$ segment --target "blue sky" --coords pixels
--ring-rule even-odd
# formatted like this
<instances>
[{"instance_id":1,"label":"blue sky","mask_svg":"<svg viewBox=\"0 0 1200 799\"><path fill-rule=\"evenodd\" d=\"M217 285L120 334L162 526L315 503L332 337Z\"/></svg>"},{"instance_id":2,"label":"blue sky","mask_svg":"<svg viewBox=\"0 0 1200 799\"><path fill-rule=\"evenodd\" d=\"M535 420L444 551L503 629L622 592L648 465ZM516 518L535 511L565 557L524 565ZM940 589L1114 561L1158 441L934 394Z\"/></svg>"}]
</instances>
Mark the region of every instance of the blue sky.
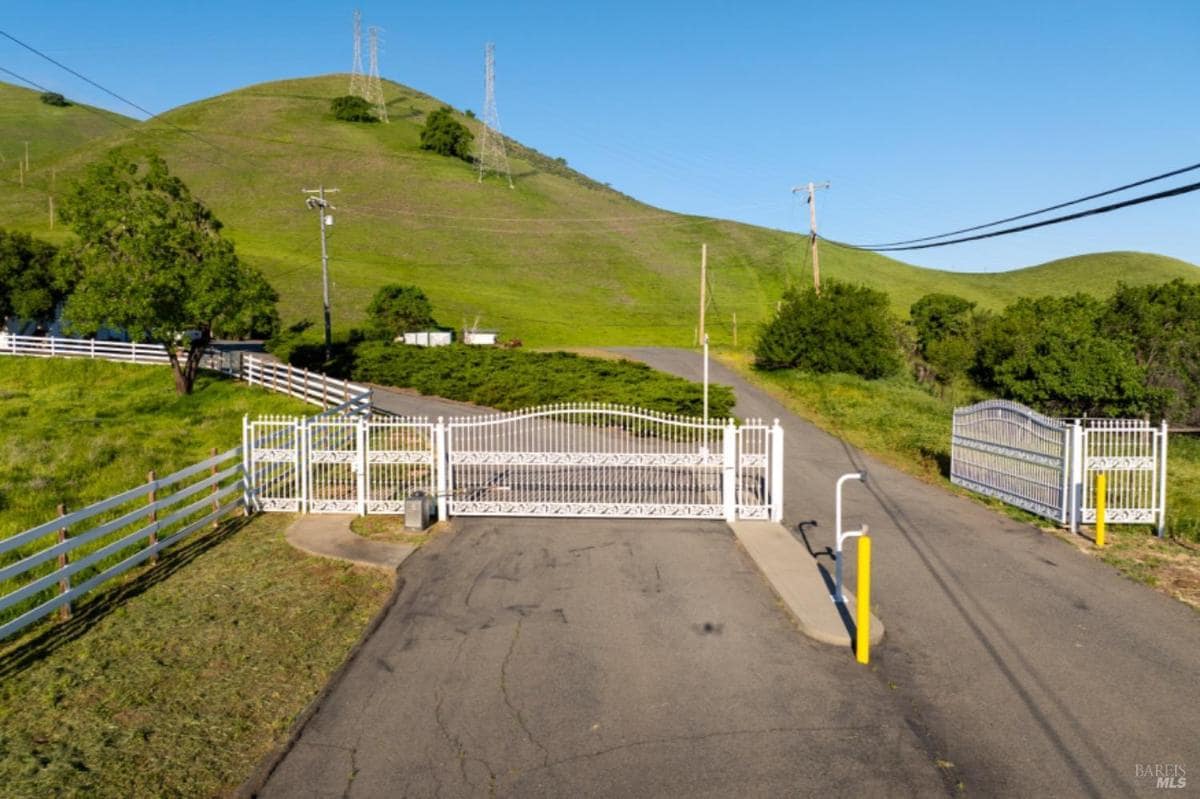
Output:
<instances>
[{"instance_id":1,"label":"blue sky","mask_svg":"<svg viewBox=\"0 0 1200 799\"><path fill-rule=\"evenodd\" d=\"M385 30L381 73L462 108L481 109L483 43L496 42L498 103L504 132L642 200L665 208L793 230L807 229L807 210L790 189L809 180L833 182L817 199L822 234L849 242L879 242L937 234L1073 198L1200 161L1200 2L1028 2L624 3L434 3L428 4L309 2L45 2L6 13L0 27L154 112L273 78L350 71L352 10ZM1094 250L1152 250L1200 263L1200 192L1094 218L987 241L896 255L909 262L945 269L989 272ZM0 64L77 99L137 116L135 112L2 39ZM1200 171L1140 191L1200 180Z\"/></svg>"}]
</instances>

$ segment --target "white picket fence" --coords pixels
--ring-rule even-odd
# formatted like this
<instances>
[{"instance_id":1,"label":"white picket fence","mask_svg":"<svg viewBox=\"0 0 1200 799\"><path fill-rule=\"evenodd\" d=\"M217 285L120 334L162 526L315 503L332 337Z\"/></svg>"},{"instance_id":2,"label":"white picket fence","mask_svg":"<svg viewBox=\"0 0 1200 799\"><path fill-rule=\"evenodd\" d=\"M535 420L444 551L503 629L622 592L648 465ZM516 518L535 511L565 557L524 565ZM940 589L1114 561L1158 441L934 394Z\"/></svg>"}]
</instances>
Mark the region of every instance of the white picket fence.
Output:
<instances>
[{"instance_id":1,"label":"white picket fence","mask_svg":"<svg viewBox=\"0 0 1200 799\"><path fill-rule=\"evenodd\" d=\"M1165 529L1168 426L1164 420L1159 427L1137 419L1057 419L1044 416L1018 403L1000 400L990 400L954 411L951 458L951 482L1038 514L1077 531L1079 524L1096 522L1095 479L1099 473L1107 474L1105 522L1153 524L1161 537Z\"/></svg>"}]
</instances>

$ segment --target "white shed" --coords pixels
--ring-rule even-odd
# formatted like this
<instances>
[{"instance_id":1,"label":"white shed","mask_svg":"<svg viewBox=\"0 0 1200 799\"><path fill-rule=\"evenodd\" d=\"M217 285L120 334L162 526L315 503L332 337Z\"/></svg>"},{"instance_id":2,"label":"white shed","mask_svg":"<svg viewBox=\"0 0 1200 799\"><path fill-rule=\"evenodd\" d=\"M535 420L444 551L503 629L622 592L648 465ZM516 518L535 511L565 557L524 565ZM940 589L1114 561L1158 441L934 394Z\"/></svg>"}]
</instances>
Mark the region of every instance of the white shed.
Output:
<instances>
[{"instance_id":1,"label":"white shed","mask_svg":"<svg viewBox=\"0 0 1200 799\"><path fill-rule=\"evenodd\" d=\"M479 345L492 346L496 345L500 330L491 330L477 329L464 331L464 343L471 345Z\"/></svg>"},{"instance_id":2,"label":"white shed","mask_svg":"<svg viewBox=\"0 0 1200 799\"><path fill-rule=\"evenodd\" d=\"M453 340L453 331L428 330L424 331L406 332L397 339L403 343L409 345L428 347L446 346L451 344Z\"/></svg>"}]
</instances>

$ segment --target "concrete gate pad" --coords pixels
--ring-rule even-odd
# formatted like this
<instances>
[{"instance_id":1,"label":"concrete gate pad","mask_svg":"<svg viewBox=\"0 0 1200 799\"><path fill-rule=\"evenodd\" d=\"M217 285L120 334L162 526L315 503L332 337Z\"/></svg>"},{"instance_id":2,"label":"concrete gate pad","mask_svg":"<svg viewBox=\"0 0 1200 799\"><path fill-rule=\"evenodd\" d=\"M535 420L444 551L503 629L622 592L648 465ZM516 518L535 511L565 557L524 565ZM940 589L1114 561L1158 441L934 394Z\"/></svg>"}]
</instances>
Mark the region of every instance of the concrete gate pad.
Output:
<instances>
[{"instance_id":1,"label":"concrete gate pad","mask_svg":"<svg viewBox=\"0 0 1200 799\"><path fill-rule=\"evenodd\" d=\"M410 545L369 540L355 534L350 530L350 524L354 516L347 514L309 514L298 517L285 531L285 538L293 547L312 555L347 561L357 564L395 572L400 565L415 549Z\"/></svg>"}]
</instances>

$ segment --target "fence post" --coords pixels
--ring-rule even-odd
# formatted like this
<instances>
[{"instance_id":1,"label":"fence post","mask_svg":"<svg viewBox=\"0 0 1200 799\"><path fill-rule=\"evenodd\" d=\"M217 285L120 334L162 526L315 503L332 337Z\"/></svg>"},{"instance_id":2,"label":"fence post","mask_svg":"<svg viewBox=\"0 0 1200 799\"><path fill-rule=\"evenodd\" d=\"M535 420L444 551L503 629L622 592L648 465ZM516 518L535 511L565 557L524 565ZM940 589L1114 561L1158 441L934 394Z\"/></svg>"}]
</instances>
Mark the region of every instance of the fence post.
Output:
<instances>
[{"instance_id":1,"label":"fence post","mask_svg":"<svg viewBox=\"0 0 1200 799\"><path fill-rule=\"evenodd\" d=\"M1161 423L1161 439L1159 473L1160 488L1158 502L1158 514L1157 537L1161 539L1165 533L1167 484L1167 455L1169 431L1168 422L1164 419Z\"/></svg>"},{"instance_id":2,"label":"fence post","mask_svg":"<svg viewBox=\"0 0 1200 799\"><path fill-rule=\"evenodd\" d=\"M251 466L252 451L250 430L251 430L248 414L243 414L242 473L241 477L243 490L243 516L249 516L251 512L251 477L252 473Z\"/></svg>"},{"instance_id":3,"label":"fence post","mask_svg":"<svg viewBox=\"0 0 1200 799\"><path fill-rule=\"evenodd\" d=\"M439 417L434 428L434 464L436 493L438 513L438 522L445 522L448 518L448 479L449 459L447 449L447 435L443 417Z\"/></svg>"},{"instance_id":4,"label":"fence post","mask_svg":"<svg viewBox=\"0 0 1200 799\"><path fill-rule=\"evenodd\" d=\"M70 589L70 575L64 575L59 581L59 595L66 594ZM60 619L65 621L71 618L72 614L71 605L69 601L60 607L59 614ZM58 555L58 569L64 569L68 564L68 554L64 551ZM66 541L68 536L68 527L61 527L57 533L58 544ZM60 518L66 515L64 504L60 503L56 506Z\"/></svg>"},{"instance_id":5,"label":"fence post","mask_svg":"<svg viewBox=\"0 0 1200 799\"><path fill-rule=\"evenodd\" d=\"M294 396L293 369L292 365L289 360L287 364L286 380L287 382L287 393Z\"/></svg>"},{"instance_id":6,"label":"fence post","mask_svg":"<svg viewBox=\"0 0 1200 799\"><path fill-rule=\"evenodd\" d=\"M55 355L55 337L51 336L49 339L50 345L50 355L53 356Z\"/></svg>"},{"instance_id":7,"label":"fence post","mask_svg":"<svg viewBox=\"0 0 1200 799\"><path fill-rule=\"evenodd\" d=\"M214 496L213 501L213 508L214 512L219 511L220 505L219 500ZM218 472L218 464L214 462L211 468L211 476L215 477ZM214 495L218 492L218 486L215 480L209 492ZM212 447L211 452L212 457L218 456L218 447ZM213 522L213 528L218 527L220 522L219 518L215 518Z\"/></svg>"},{"instance_id":8,"label":"fence post","mask_svg":"<svg viewBox=\"0 0 1200 799\"><path fill-rule=\"evenodd\" d=\"M323 410L328 410L328 378L322 373L321 377L322 393L322 406Z\"/></svg>"},{"instance_id":9,"label":"fence post","mask_svg":"<svg viewBox=\"0 0 1200 799\"><path fill-rule=\"evenodd\" d=\"M152 486L148 498L148 504L153 506L156 501L156 489L153 485L156 479L155 471L151 470L148 474L147 480ZM153 528L150 533L148 541L148 547L153 548L158 542L157 529ZM152 525L156 525L157 521L157 510L152 510L149 515L149 519ZM152 565L157 563L158 559L157 552L153 552L149 560Z\"/></svg>"},{"instance_id":10,"label":"fence post","mask_svg":"<svg viewBox=\"0 0 1200 799\"><path fill-rule=\"evenodd\" d=\"M90 346L90 358L95 360L95 337L89 340Z\"/></svg>"},{"instance_id":11,"label":"fence post","mask_svg":"<svg viewBox=\"0 0 1200 799\"><path fill-rule=\"evenodd\" d=\"M770 433L771 445L769 462L770 474L770 517L772 521L782 522L783 516L784 471L783 429L778 419L775 419Z\"/></svg>"},{"instance_id":12,"label":"fence post","mask_svg":"<svg viewBox=\"0 0 1200 799\"><path fill-rule=\"evenodd\" d=\"M737 495L736 486L736 467L737 451L736 438L737 432L732 420L728 420L724 428L722 437L723 447L722 492L725 520L731 523L736 521Z\"/></svg>"},{"instance_id":13,"label":"fence post","mask_svg":"<svg viewBox=\"0 0 1200 799\"><path fill-rule=\"evenodd\" d=\"M367 420L361 417L356 417L356 452L358 460L356 466L358 510L360 516L366 516L366 508L368 481L368 459L366 450L367 446Z\"/></svg>"},{"instance_id":14,"label":"fence post","mask_svg":"<svg viewBox=\"0 0 1200 799\"><path fill-rule=\"evenodd\" d=\"M1071 456L1070 471L1071 499L1070 528L1072 533L1078 533L1082 512L1082 507L1084 495L1084 467L1085 459L1083 450L1085 442L1084 432L1078 419L1075 419L1071 431Z\"/></svg>"}]
</instances>

